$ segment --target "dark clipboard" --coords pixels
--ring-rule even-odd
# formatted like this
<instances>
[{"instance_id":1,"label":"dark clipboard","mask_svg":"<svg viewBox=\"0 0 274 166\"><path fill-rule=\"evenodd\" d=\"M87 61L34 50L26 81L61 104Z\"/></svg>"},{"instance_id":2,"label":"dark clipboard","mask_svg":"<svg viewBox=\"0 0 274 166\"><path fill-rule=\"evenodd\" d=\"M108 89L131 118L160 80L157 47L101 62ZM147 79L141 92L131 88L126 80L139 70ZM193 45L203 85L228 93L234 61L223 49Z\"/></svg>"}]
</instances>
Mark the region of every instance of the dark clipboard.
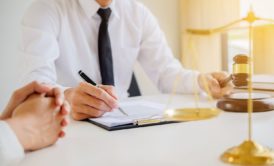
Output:
<instances>
[{"instance_id":1,"label":"dark clipboard","mask_svg":"<svg viewBox=\"0 0 274 166\"><path fill-rule=\"evenodd\" d=\"M176 123L181 123L177 121L166 121L157 123L153 123L140 125L133 124L133 123L122 125L110 127L104 125L96 122L92 120L88 119L86 121L95 125L108 131L114 131L121 130L130 129L139 128L153 126L162 125Z\"/></svg>"}]
</instances>

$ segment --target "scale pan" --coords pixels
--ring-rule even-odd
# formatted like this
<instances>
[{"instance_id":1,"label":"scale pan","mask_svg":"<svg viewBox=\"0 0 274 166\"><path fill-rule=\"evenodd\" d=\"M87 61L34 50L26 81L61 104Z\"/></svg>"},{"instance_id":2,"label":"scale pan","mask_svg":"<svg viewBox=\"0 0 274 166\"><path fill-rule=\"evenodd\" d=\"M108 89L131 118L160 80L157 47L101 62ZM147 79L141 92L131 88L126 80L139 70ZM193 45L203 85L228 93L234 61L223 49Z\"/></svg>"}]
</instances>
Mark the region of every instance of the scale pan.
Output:
<instances>
[{"instance_id":1,"label":"scale pan","mask_svg":"<svg viewBox=\"0 0 274 166\"><path fill-rule=\"evenodd\" d=\"M183 108L181 109L169 109L165 111L165 115L164 115L166 119L174 121L194 121L210 119L219 115L221 111L219 109L213 108Z\"/></svg>"}]
</instances>

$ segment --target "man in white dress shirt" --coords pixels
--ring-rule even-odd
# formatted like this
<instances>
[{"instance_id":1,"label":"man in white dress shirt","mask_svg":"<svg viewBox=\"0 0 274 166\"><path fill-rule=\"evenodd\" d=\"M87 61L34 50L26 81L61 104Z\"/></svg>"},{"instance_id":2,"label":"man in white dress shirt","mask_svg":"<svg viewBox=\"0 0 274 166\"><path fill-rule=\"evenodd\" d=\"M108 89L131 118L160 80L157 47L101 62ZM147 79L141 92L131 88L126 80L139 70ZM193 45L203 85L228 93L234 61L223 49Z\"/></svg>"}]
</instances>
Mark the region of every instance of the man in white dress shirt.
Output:
<instances>
[{"instance_id":1,"label":"man in white dress shirt","mask_svg":"<svg viewBox=\"0 0 274 166\"><path fill-rule=\"evenodd\" d=\"M156 20L149 10L136 0L35 0L26 13L22 21L22 35L21 50L26 60L25 81L37 80L47 83L57 85L63 88L66 97L70 103L72 108L72 117L77 120L80 120L92 117L100 117L106 112L111 111L118 106L117 98L123 98L128 96L127 91L130 85L134 64L138 61L155 84L163 92L171 92L173 82L178 75L181 84L178 89L178 93L193 93L193 86L198 88L205 89L202 85L201 76L198 72L184 69L179 62L174 57ZM205 77L209 84L209 89L213 96L217 98L225 94L230 92L231 86L220 88L219 81L225 78L225 73L218 73L204 74ZM104 85L97 86L93 86L86 83L79 83L84 80L77 74L80 70L84 71L93 81Z\"/></svg>"},{"instance_id":2,"label":"man in white dress shirt","mask_svg":"<svg viewBox=\"0 0 274 166\"><path fill-rule=\"evenodd\" d=\"M67 124L65 117L68 113L69 109L69 105L64 101L62 93L60 89L33 82L26 86L16 91L15 91L3 113L0 115L0 165L3 166L18 164L20 160L24 157L24 151L31 151L40 149L48 146L54 144L57 140L65 135L63 129Z\"/></svg>"}]
</instances>

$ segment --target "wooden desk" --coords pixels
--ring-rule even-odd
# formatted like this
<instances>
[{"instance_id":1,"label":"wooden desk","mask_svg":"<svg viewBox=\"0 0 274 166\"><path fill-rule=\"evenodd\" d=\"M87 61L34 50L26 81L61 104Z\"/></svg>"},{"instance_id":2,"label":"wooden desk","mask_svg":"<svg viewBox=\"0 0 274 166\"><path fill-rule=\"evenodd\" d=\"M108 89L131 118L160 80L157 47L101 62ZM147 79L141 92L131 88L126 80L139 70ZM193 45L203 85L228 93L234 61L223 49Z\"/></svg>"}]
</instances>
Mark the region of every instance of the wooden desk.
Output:
<instances>
[{"instance_id":1,"label":"wooden desk","mask_svg":"<svg viewBox=\"0 0 274 166\"><path fill-rule=\"evenodd\" d=\"M227 165L218 160L221 154L230 147L241 143L247 136L247 114L231 113L222 112L220 116L214 119L204 121L183 123L126 130L111 132L106 131L89 123L72 121L70 125L67 129L67 136L55 145L51 147L38 151L32 153L28 153L21 165L24 166L218 166ZM274 112L254 114L254 137L256 141L266 146L274 148ZM193 105L192 96L175 96L173 105L174 107L183 106ZM160 96L155 96L135 98L131 100L137 100L144 99L163 103L167 101L168 96L162 95Z\"/></svg>"}]
</instances>

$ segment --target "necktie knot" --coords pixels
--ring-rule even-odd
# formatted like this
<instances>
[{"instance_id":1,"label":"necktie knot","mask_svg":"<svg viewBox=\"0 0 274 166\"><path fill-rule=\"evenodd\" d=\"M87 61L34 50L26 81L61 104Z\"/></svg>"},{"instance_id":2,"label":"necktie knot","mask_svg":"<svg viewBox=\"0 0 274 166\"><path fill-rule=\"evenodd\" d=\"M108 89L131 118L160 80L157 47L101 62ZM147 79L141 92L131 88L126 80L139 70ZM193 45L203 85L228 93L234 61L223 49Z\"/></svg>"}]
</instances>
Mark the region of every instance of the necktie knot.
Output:
<instances>
[{"instance_id":1,"label":"necktie knot","mask_svg":"<svg viewBox=\"0 0 274 166\"><path fill-rule=\"evenodd\" d=\"M102 20L103 21L108 21L111 14L111 9L110 8L104 9L100 8L97 13L98 13Z\"/></svg>"}]
</instances>

